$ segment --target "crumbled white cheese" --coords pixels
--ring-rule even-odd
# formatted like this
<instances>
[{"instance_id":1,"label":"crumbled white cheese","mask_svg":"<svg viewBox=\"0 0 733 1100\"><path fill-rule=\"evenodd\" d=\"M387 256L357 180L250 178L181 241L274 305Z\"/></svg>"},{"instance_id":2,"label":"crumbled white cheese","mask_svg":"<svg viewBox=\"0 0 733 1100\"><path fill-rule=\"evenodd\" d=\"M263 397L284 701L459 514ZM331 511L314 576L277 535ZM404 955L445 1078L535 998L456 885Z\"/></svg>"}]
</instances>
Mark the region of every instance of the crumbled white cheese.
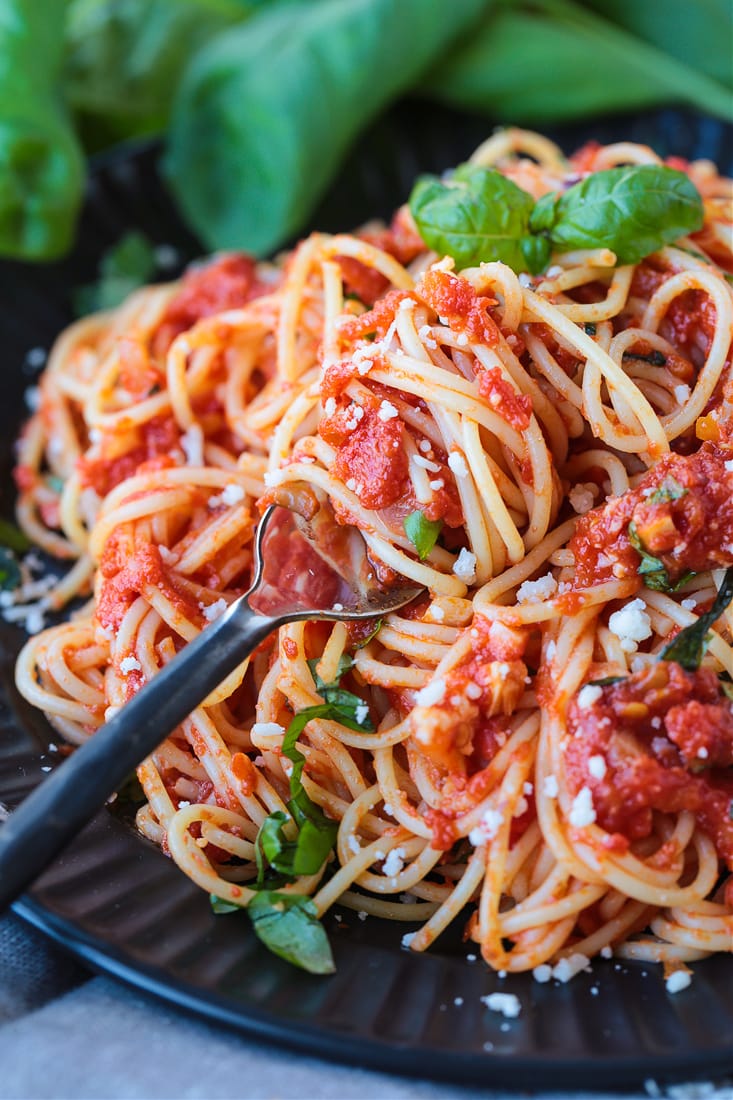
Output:
<instances>
[{"instance_id":1,"label":"crumbled white cheese","mask_svg":"<svg viewBox=\"0 0 733 1100\"><path fill-rule=\"evenodd\" d=\"M401 942L403 947L410 948L411 945L414 939L417 934L415 931L411 933L405 933L402 937Z\"/></svg>"},{"instance_id":2,"label":"crumbled white cheese","mask_svg":"<svg viewBox=\"0 0 733 1100\"><path fill-rule=\"evenodd\" d=\"M559 791L559 787L557 779L555 775L550 775L545 777L543 784L543 792L546 797L553 798L557 798Z\"/></svg>"},{"instance_id":3,"label":"crumbled white cheese","mask_svg":"<svg viewBox=\"0 0 733 1100\"><path fill-rule=\"evenodd\" d=\"M363 724L369 716L369 708L368 704L364 702L360 702L355 709L355 719L358 724Z\"/></svg>"},{"instance_id":4,"label":"crumbled white cheese","mask_svg":"<svg viewBox=\"0 0 733 1100\"><path fill-rule=\"evenodd\" d=\"M517 589L516 598L518 603L538 603L552 598L557 591L557 581L551 573L549 573L535 581L527 580Z\"/></svg>"},{"instance_id":5,"label":"crumbled white cheese","mask_svg":"<svg viewBox=\"0 0 733 1100\"><path fill-rule=\"evenodd\" d=\"M130 671L140 671L142 667L139 661L135 657L129 656L122 659L120 663L120 670L123 675L127 675Z\"/></svg>"},{"instance_id":6,"label":"crumbled white cheese","mask_svg":"<svg viewBox=\"0 0 733 1100\"><path fill-rule=\"evenodd\" d=\"M180 440L180 445L184 453L187 466L203 466L203 434L199 425L194 424L190 426L186 432L181 435Z\"/></svg>"},{"instance_id":7,"label":"crumbled white cheese","mask_svg":"<svg viewBox=\"0 0 733 1100\"><path fill-rule=\"evenodd\" d=\"M47 351L41 347L35 347L28 350L25 356L24 365L33 370L38 370L43 367L47 359L48 355Z\"/></svg>"},{"instance_id":8,"label":"crumbled white cheese","mask_svg":"<svg viewBox=\"0 0 733 1100\"><path fill-rule=\"evenodd\" d=\"M519 1016L521 1011L521 1003L515 994L496 992L480 998L481 1002L485 1004L489 1010L501 1013L506 1018L515 1018Z\"/></svg>"},{"instance_id":9,"label":"crumbled white cheese","mask_svg":"<svg viewBox=\"0 0 733 1100\"><path fill-rule=\"evenodd\" d=\"M448 466L456 477L463 478L468 476L469 472L467 464L463 455L458 450L452 450L448 457Z\"/></svg>"},{"instance_id":10,"label":"crumbled white cheese","mask_svg":"<svg viewBox=\"0 0 733 1100\"><path fill-rule=\"evenodd\" d=\"M233 483L229 483L224 488L221 494L221 499L224 504L231 506L241 502L245 496L245 490L239 484Z\"/></svg>"},{"instance_id":11,"label":"crumbled white cheese","mask_svg":"<svg viewBox=\"0 0 733 1100\"><path fill-rule=\"evenodd\" d=\"M553 978L563 983L570 981L574 976L582 971L589 969L590 960L587 956L581 953L573 953L568 957L561 959L553 968Z\"/></svg>"},{"instance_id":12,"label":"crumbled white cheese","mask_svg":"<svg viewBox=\"0 0 733 1100\"><path fill-rule=\"evenodd\" d=\"M666 979L666 991L672 994L676 993L690 986L691 982L691 975L687 970L677 969Z\"/></svg>"},{"instance_id":13,"label":"crumbled white cheese","mask_svg":"<svg viewBox=\"0 0 733 1100\"><path fill-rule=\"evenodd\" d=\"M475 702L482 697L483 691L482 687L478 684L474 682L470 682L466 685L465 692L467 697Z\"/></svg>"},{"instance_id":14,"label":"crumbled white cheese","mask_svg":"<svg viewBox=\"0 0 733 1100\"><path fill-rule=\"evenodd\" d=\"M202 608L203 616L208 622L212 622L225 612L228 606L227 601L221 598L210 605L209 605Z\"/></svg>"},{"instance_id":15,"label":"crumbled white cheese","mask_svg":"<svg viewBox=\"0 0 733 1100\"><path fill-rule=\"evenodd\" d=\"M633 653L638 649L638 643L650 637L652 633L651 622L643 600L637 598L612 614L609 619L609 630L619 638L621 648L624 652Z\"/></svg>"},{"instance_id":16,"label":"crumbled white cheese","mask_svg":"<svg viewBox=\"0 0 733 1100\"><path fill-rule=\"evenodd\" d=\"M432 619L437 622L442 622L445 617L445 613L442 607L437 604L432 604L429 609L429 614Z\"/></svg>"},{"instance_id":17,"label":"crumbled white cheese","mask_svg":"<svg viewBox=\"0 0 733 1100\"><path fill-rule=\"evenodd\" d=\"M250 732L252 737L256 738L263 737L274 737L284 735L285 731L284 727L278 723L274 722L255 722L251 728Z\"/></svg>"},{"instance_id":18,"label":"crumbled white cheese","mask_svg":"<svg viewBox=\"0 0 733 1100\"><path fill-rule=\"evenodd\" d=\"M398 417L399 413L398 409L388 400L382 400L378 412L378 416L380 420L385 421Z\"/></svg>"},{"instance_id":19,"label":"crumbled white cheese","mask_svg":"<svg viewBox=\"0 0 733 1100\"><path fill-rule=\"evenodd\" d=\"M577 704L580 709L589 709L596 701L602 697L603 693L602 687L598 685L586 684L579 693L577 699Z\"/></svg>"},{"instance_id":20,"label":"crumbled white cheese","mask_svg":"<svg viewBox=\"0 0 733 1100\"><path fill-rule=\"evenodd\" d=\"M476 555L465 548L462 548L458 557L454 563L453 568L453 572L456 577L467 585L474 584L476 577Z\"/></svg>"},{"instance_id":21,"label":"crumbled white cheese","mask_svg":"<svg viewBox=\"0 0 733 1100\"><path fill-rule=\"evenodd\" d=\"M405 854L403 849L398 847L390 851L383 865L383 874L391 879L403 870Z\"/></svg>"},{"instance_id":22,"label":"crumbled white cheese","mask_svg":"<svg viewBox=\"0 0 733 1100\"><path fill-rule=\"evenodd\" d=\"M534 980L541 984L549 982L552 977L553 968L547 964L540 964L532 970Z\"/></svg>"},{"instance_id":23,"label":"crumbled white cheese","mask_svg":"<svg viewBox=\"0 0 733 1100\"><path fill-rule=\"evenodd\" d=\"M573 801L569 817L571 825L581 828L592 824L596 819L596 815L592 799L592 793L588 787L583 787L576 796Z\"/></svg>"},{"instance_id":24,"label":"crumbled white cheese","mask_svg":"<svg viewBox=\"0 0 733 1100\"><path fill-rule=\"evenodd\" d=\"M355 492L357 488L357 484L355 478L349 478L346 482L346 488L350 490L351 492Z\"/></svg>"},{"instance_id":25,"label":"crumbled white cheese","mask_svg":"<svg viewBox=\"0 0 733 1100\"><path fill-rule=\"evenodd\" d=\"M361 849L360 843L358 839L354 834L350 834L347 841L347 846L350 851L355 854L360 853Z\"/></svg>"},{"instance_id":26,"label":"crumbled white cheese","mask_svg":"<svg viewBox=\"0 0 733 1100\"><path fill-rule=\"evenodd\" d=\"M480 847L494 837L497 833L503 821L503 816L499 810L488 808L482 817L478 825L471 830L468 837L470 843L475 847Z\"/></svg>"},{"instance_id":27,"label":"crumbled white cheese","mask_svg":"<svg viewBox=\"0 0 733 1100\"><path fill-rule=\"evenodd\" d=\"M264 475L264 484L268 487L274 487L281 483L283 479L283 472L280 470L267 470Z\"/></svg>"},{"instance_id":28,"label":"crumbled white cheese","mask_svg":"<svg viewBox=\"0 0 733 1100\"><path fill-rule=\"evenodd\" d=\"M599 780L603 779L606 774L607 768L607 764L605 759L602 755L598 754L589 758L588 763L588 770L591 776Z\"/></svg>"},{"instance_id":29,"label":"crumbled white cheese","mask_svg":"<svg viewBox=\"0 0 733 1100\"><path fill-rule=\"evenodd\" d=\"M328 397L324 405L324 410L327 416L330 417L334 415L336 411L336 402L334 397Z\"/></svg>"},{"instance_id":30,"label":"crumbled white cheese","mask_svg":"<svg viewBox=\"0 0 733 1100\"><path fill-rule=\"evenodd\" d=\"M595 504L595 486L590 483L581 484L575 485L568 495L569 502L577 514L585 514L591 510Z\"/></svg>"},{"instance_id":31,"label":"crumbled white cheese","mask_svg":"<svg viewBox=\"0 0 733 1100\"><path fill-rule=\"evenodd\" d=\"M419 444L419 449L423 454L429 453L432 449L432 445L429 439L422 439Z\"/></svg>"},{"instance_id":32,"label":"crumbled white cheese","mask_svg":"<svg viewBox=\"0 0 733 1100\"><path fill-rule=\"evenodd\" d=\"M442 679L435 679L429 683L416 694L415 701L418 706L430 706L439 703L444 699L446 690L446 682Z\"/></svg>"},{"instance_id":33,"label":"crumbled white cheese","mask_svg":"<svg viewBox=\"0 0 733 1100\"><path fill-rule=\"evenodd\" d=\"M468 345L468 337L466 333L460 333L457 337L456 341L458 345L463 347Z\"/></svg>"},{"instance_id":34,"label":"crumbled white cheese","mask_svg":"<svg viewBox=\"0 0 733 1100\"><path fill-rule=\"evenodd\" d=\"M518 280L521 287L525 288L531 288L533 285L533 281L532 276L527 273L523 273L518 274Z\"/></svg>"},{"instance_id":35,"label":"crumbled white cheese","mask_svg":"<svg viewBox=\"0 0 733 1100\"><path fill-rule=\"evenodd\" d=\"M613 957L613 952L612 948L608 945L607 945L600 949L600 956L607 959Z\"/></svg>"},{"instance_id":36,"label":"crumbled white cheese","mask_svg":"<svg viewBox=\"0 0 733 1100\"><path fill-rule=\"evenodd\" d=\"M674 396L678 403L682 405L686 403L690 397L691 393L690 387L685 384L679 384L674 389Z\"/></svg>"}]
</instances>

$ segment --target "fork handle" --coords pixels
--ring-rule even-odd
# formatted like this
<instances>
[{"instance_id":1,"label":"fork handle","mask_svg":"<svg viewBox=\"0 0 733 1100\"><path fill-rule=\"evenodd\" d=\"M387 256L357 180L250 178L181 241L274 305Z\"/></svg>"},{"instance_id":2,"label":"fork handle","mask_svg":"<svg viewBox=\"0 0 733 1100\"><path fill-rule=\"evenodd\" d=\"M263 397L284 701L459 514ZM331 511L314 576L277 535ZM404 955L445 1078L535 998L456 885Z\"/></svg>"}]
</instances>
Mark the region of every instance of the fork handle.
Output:
<instances>
[{"instance_id":1,"label":"fork handle","mask_svg":"<svg viewBox=\"0 0 733 1100\"><path fill-rule=\"evenodd\" d=\"M0 913L15 899L82 828L139 763L217 687L281 621L254 613L243 596L181 651L106 724L57 768L25 799L0 828Z\"/></svg>"}]
</instances>

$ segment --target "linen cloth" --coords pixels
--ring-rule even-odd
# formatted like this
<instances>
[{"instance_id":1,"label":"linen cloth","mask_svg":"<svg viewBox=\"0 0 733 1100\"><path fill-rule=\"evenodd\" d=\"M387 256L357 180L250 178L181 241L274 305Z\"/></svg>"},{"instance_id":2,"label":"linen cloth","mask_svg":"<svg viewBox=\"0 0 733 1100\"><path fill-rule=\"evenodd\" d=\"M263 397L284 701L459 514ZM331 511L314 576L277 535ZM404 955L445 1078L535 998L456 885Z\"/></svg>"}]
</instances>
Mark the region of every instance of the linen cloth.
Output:
<instances>
[{"instance_id":1,"label":"linen cloth","mask_svg":"<svg viewBox=\"0 0 733 1100\"><path fill-rule=\"evenodd\" d=\"M94 976L39 933L10 914L0 919L0 1100L192 1100L291 1100L496 1100L500 1097L544 1094L472 1088L411 1079L333 1063L235 1034L141 995L108 978ZM651 1081L645 1093L624 1093L624 1097L666 1095L673 1100L733 1100L733 1081L685 1083L656 1091ZM580 1100L615 1100L611 1093L554 1093Z\"/></svg>"}]
</instances>

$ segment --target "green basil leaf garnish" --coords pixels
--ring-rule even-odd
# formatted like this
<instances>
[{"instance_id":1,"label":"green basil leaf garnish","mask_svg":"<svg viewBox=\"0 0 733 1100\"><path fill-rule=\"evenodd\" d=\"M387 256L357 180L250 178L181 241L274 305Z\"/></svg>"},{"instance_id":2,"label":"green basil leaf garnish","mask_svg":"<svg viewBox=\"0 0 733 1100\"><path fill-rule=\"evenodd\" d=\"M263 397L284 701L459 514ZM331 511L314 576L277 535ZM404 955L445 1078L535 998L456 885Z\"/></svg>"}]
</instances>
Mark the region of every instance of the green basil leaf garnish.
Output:
<instances>
[{"instance_id":1,"label":"green basil leaf garnish","mask_svg":"<svg viewBox=\"0 0 733 1100\"><path fill-rule=\"evenodd\" d=\"M641 562L637 571L639 575L643 577L645 585L654 590L666 592L676 592L696 574L689 571L685 572L676 582L672 582L668 572L662 561L647 552L636 528L636 524L632 521L628 527L628 535L631 545L640 554Z\"/></svg>"},{"instance_id":2,"label":"green basil leaf garnish","mask_svg":"<svg viewBox=\"0 0 733 1100\"><path fill-rule=\"evenodd\" d=\"M659 248L701 228L704 216L701 197L694 185L684 173L663 165L646 164L613 168L592 174L563 193L545 195L538 201L530 218L530 231L547 234L556 250L605 248L615 251L619 264L636 263Z\"/></svg>"},{"instance_id":3,"label":"green basil leaf garnish","mask_svg":"<svg viewBox=\"0 0 733 1100\"><path fill-rule=\"evenodd\" d=\"M604 687L613 685L627 679L627 677L622 675L612 675L588 682L587 686L597 686Z\"/></svg>"},{"instance_id":4,"label":"green basil leaf garnish","mask_svg":"<svg viewBox=\"0 0 733 1100\"><path fill-rule=\"evenodd\" d=\"M375 638L383 626L383 619L380 618L375 621L374 627L366 637L356 644L355 649L363 649L367 644Z\"/></svg>"},{"instance_id":5,"label":"green basil leaf garnish","mask_svg":"<svg viewBox=\"0 0 733 1100\"><path fill-rule=\"evenodd\" d=\"M329 683L324 682L317 672L317 666L319 662L319 658L315 658L309 659L307 663L314 681L316 689L326 702L333 701L327 696L333 691L339 688L339 683L341 679L354 665L354 659L349 655L344 653L340 657L338 662L335 680Z\"/></svg>"},{"instance_id":6,"label":"green basil leaf garnish","mask_svg":"<svg viewBox=\"0 0 733 1100\"><path fill-rule=\"evenodd\" d=\"M659 487L646 498L646 503L654 504L675 501L681 498L687 494L688 490L684 487L673 477L669 476L661 483Z\"/></svg>"},{"instance_id":7,"label":"green basil leaf garnish","mask_svg":"<svg viewBox=\"0 0 733 1100\"><path fill-rule=\"evenodd\" d=\"M21 584L21 575L19 566L14 554L11 550L4 546L0 546L0 589L10 591L15 589Z\"/></svg>"},{"instance_id":8,"label":"green basil leaf garnish","mask_svg":"<svg viewBox=\"0 0 733 1100\"><path fill-rule=\"evenodd\" d=\"M13 523L4 519L0 519L0 545L8 548L21 554L31 548L32 543L22 531Z\"/></svg>"},{"instance_id":9,"label":"green basil leaf garnish","mask_svg":"<svg viewBox=\"0 0 733 1100\"><path fill-rule=\"evenodd\" d=\"M541 271L549 260L549 244L530 237L529 220L534 204L532 197L496 170L464 164L459 166L445 182L430 176L421 178L414 187L408 203L419 232L428 247L443 255L447 254L453 257L459 269L477 265L483 261L502 261L517 271Z\"/></svg>"},{"instance_id":10,"label":"green basil leaf garnish","mask_svg":"<svg viewBox=\"0 0 733 1100\"><path fill-rule=\"evenodd\" d=\"M290 963L314 974L325 974L334 972L335 968L331 951L325 931L317 916L315 905L306 896L265 891L259 891L250 901L247 908L256 935L272 952Z\"/></svg>"},{"instance_id":11,"label":"green basil leaf garnish","mask_svg":"<svg viewBox=\"0 0 733 1100\"><path fill-rule=\"evenodd\" d=\"M425 559L433 548L437 540L443 525L442 520L434 521L429 521L421 511L415 510L403 520L403 526L407 536L414 546L421 561Z\"/></svg>"},{"instance_id":12,"label":"green basil leaf garnish","mask_svg":"<svg viewBox=\"0 0 733 1100\"><path fill-rule=\"evenodd\" d=\"M633 352L623 352L623 360L630 359L644 361L655 366L665 366L667 361L666 357L657 350L655 350L646 355Z\"/></svg>"},{"instance_id":13,"label":"green basil leaf garnish","mask_svg":"<svg viewBox=\"0 0 733 1100\"><path fill-rule=\"evenodd\" d=\"M234 904L213 894L209 894L209 898L212 911L218 915L222 915L235 912L242 912L242 907Z\"/></svg>"},{"instance_id":14,"label":"green basil leaf garnish","mask_svg":"<svg viewBox=\"0 0 733 1100\"><path fill-rule=\"evenodd\" d=\"M729 567L726 571L720 588L711 609L700 617L695 623L685 628L669 643L661 650L659 657L663 660L676 662L689 672L698 668L706 650L708 642L708 632L713 625L733 599L733 567Z\"/></svg>"}]
</instances>

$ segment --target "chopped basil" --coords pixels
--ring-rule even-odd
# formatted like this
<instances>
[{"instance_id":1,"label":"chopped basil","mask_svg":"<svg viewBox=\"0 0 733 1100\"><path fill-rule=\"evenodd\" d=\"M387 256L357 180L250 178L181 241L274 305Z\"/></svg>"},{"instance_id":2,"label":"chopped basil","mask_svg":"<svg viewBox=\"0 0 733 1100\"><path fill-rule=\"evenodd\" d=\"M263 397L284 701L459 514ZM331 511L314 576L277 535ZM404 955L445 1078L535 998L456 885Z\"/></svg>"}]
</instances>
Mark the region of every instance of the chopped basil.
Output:
<instances>
[{"instance_id":1,"label":"chopped basil","mask_svg":"<svg viewBox=\"0 0 733 1100\"><path fill-rule=\"evenodd\" d=\"M242 907L234 904L211 893L209 897L211 907L213 912L218 915L222 915L242 911Z\"/></svg>"},{"instance_id":2,"label":"chopped basil","mask_svg":"<svg viewBox=\"0 0 733 1100\"><path fill-rule=\"evenodd\" d=\"M381 618L376 620L374 627L366 637L356 644L355 649L362 649L377 636L383 625L383 621Z\"/></svg>"},{"instance_id":3,"label":"chopped basil","mask_svg":"<svg viewBox=\"0 0 733 1100\"><path fill-rule=\"evenodd\" d=\"M0 519L0 546L5 547L17 552L22 553L31 548L31 542L21 530L13 523L4 519Z\"/></svg>"},{"instance_id":4,"label":"chopped basil","mask_svg":"<svg viewBox=\"0 0 733 1100\"><path fill-rule=\"evenodd\" d=\"M710 629L733 599L733 566L726 570L723 581L711 609L706 613L700 616L696 622L682 630L675 638L662 649L659 656L663 660L676 662L689 671L697 670L708 645L708 633Z\"/></svg>"},{"instance_id":5,"label":"chopped basil","mask_svg":"<svg viewBox=\"0 0 733 1100\"><path fill-rule=\"evenodd\" d=\"M597 327L595 323L590 323L586 322L583 326L585 333L592 336L595 336L597 332Z\"/></svg>"},{"instance_id":6,"label":"chopped basil","mask_svg":"<svg viewBox=\"0 0 733 1100\"><path fill-rule=\"evenodd\" d=\"M21 582L21 575L19 566L14 554L11 550L4 546L0 546L0 589L9 591L17 588Z\"/></svg>"},{"instance_id":7,"label":"chopped basil","mask_svg":"<svg viewBox=\"0 0 733 1100\"><path fill-rule=\"evenodd\" d=\"M59 494L63 491L64 483L63 479L54 475L47 475L45 479L47 486L55 493Z\"/></svg>"},{"instance_id":8,"label":"chopped basil","mask_svg":"<svg viewBox=\"0 0 733 1100\"><path fill-rule=\"evenodd\" d=\"M327 703L332 701L327 695L335 689L338 689L340 680L354 665L354 661L352 657L346 654L342 654L339 659L334 681L327 683L323 681L317 671L317 666L320 659L318 658L309 659L307 662L317 690Z\"/></svg>"},{"instance_id":9,"label":"chopped basil","mask_svg":"<svg viewBox=\"0 0 733 1100\"><path fill-rule=\"evenodd\" d=\"M272 952L290 963L314 974L326 974L334 972L335 968L329 943L324 928L318 919L315 905L309 898L299 895L262 891L252 898L247 908L256 935Z\"/></svg>"},{"instance_id":10,"label":"chopped basil","mask_svg":"<svg viewBox=\"0 0 733 1100\"><path fill-rule=\"evenodd\" d=\"M655 350L650 353L645 355L632 352L623 352L623 359L630 359L644 361L655 366L665 366L667 361L666 357L657 350Z\"/></svg>"},{"instance_id":11,"label":"chopped basil","mask_svg":"<svg viewBox=\"0 0 733 1100\"><path fill-rule=\"evenodd\" d=\"M612 675L588 682L587 686L595 686L604 687L613 685L627 679L627 677L622 675Z\"/></svg>"},{"instance_id":12,"label":"chopped basil","mask_svg":"<svg viewBox=\"0 0 733 1100\"><path fill-rule=\"evenodd\" d=\"M77 315L82 316L95 311L114 308L136 289L151 280L156 270L155 251L149 240L140 232L134 231L128 233L103 255L99 267L99 279L94 283L79 287L74 294L74 305Z\"/></svg>"},{"instance_id":13,"label":"chopped basil","mask_svg":"<svg viewBox=\"0 0 733 1100\"><path fill-rule=\"evenodd\" d=\"M646 498L646 502L652 504L675 501L681 498L687 494L688 490L684 487L674 478L670 476L666 478L657 489Z\"/></svg>"},{"instance_id":14,"label":"chopped basil","mask_svg":"<svg viewBox=\"0 0 733 1100\"><path fill-rule=\"evenodd\" d=\"M409 540L413 543L421 561L425 559L433 548L437 540L443 525L442 520L434 521L429 521L421 511L417 510L406 517L403 522L403 526Z\"/></svg>"},{"instance_id":15,"label":"chopped basil","mask_svg":"<svg viewBox=\"0 0 733 1100\"><path fill-rule=\"evenodd\" d=\"M645 585L654 590L666 592L673 592L678 590L696 574L689 571L685 572L677 581L673 583L666 568L660 559L649 554L646 550L636 528L636 524L632 521L628 527L628 535L631 546L641 555L641 562L637 571L639 575L643 577Z\"/></svg>"}]
</instances>

